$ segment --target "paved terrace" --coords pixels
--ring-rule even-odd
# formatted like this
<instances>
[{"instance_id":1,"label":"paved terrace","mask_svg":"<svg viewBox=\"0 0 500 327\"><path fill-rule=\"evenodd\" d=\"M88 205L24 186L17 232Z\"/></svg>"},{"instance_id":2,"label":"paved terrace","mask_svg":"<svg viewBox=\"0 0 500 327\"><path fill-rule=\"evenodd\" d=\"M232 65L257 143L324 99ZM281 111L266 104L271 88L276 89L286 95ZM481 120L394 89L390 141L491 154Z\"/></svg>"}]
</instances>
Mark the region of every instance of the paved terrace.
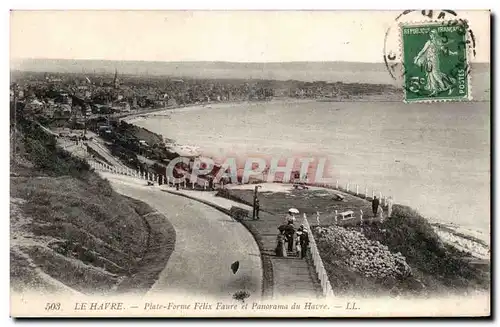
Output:
<instances>
[{"instance_id":1,"label":"paved terrace","mask_svg":"<svg viewBox=\"0 0 500 327\"><path fill-rule=\"evenodd\" d=\"M260 211L260 220L246 220L242 222L254 235L260 247L263 259L263 270L272 269L272 282L266 287L272 289L268 290L264 289L265 296L271 296L275 298L292 295L296 298L301 297L310 299L321 297L321 287L311 259L301 259L291 256L284 258L275 256L274 250L276 246L276 239L278 231L277 227L283 223L284 216L279 216ZM215 196L216 192L208 191L200 191L189 189L177 189L162 184L159 188L164 191L173 194L184 196L227 211L233 206L252 211L252 207L224 198ZM303 218L299 217L295 225L298 226L303 223ZM270 263L271 267L267 267L266 263Z\"/></svg>"}]
</instances>

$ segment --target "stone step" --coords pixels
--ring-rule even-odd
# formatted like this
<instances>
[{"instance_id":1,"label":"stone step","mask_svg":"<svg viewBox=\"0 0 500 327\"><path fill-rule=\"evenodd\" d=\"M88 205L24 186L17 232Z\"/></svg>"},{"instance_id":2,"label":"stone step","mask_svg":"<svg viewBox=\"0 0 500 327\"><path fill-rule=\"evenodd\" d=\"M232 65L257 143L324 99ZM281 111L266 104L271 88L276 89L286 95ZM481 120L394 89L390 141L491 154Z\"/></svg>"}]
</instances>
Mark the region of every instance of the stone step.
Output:
<instances>
[{"instance_id":1,"label":"stone step","mask_svg":"<svg viewBox=\"0 0 500 327\"><path fill-rule=\"evenodd\" d=\"M280 257L276 257L271 259L276 262L279 262L283 267L287 267L288 268L293 266L294 267L300 266L301 267L309 267L308 261L294 257L284 257L286 258Z\"/></svg>"},{"instance_id":2,"label":"stone step","mask_svg":"<svg viewBox=\"0 0 500 327\"><path fill-rule=\"evenodd\" d=\"M315 293L314 291L314 287L312 283L308 283L292 282L291 281L285 286L280 286L278 289L282 291L284 290L299 291L308 291L311 293Z\"/></svg>"},{"instance_id":3,"label":"stone step","mask_svg":"<svg viewBox=\"0 0 500 327\"><path fill-rule=\"evenodd\" d=\"M279 262L283 267L283 269L309 269L309 265L306 263L289 263L281 261L276 261ZM294 260L292 259L284 259L287 260Z\"/></svg>"}]
</instances>

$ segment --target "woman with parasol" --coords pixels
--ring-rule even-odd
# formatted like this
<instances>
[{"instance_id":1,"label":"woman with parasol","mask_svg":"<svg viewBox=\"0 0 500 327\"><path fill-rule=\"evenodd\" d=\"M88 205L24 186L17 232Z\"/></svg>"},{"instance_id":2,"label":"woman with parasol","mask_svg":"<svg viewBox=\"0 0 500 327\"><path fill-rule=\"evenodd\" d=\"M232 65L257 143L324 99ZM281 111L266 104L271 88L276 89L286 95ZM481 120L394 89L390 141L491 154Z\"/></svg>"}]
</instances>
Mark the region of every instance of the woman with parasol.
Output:
<instances>
[{"instance_id":1,"label":"woman with parasol","mask_svg":"<svg viewBox=\"0 0 500 327\"><path fill-rule=\"evenodd\" d=\"M295 221L296 220L295 215L300 213L299 212L296 208L290 208L285 218L284 224L289 224L291 221L292 225Z\"/></svg>"}]
</instances>

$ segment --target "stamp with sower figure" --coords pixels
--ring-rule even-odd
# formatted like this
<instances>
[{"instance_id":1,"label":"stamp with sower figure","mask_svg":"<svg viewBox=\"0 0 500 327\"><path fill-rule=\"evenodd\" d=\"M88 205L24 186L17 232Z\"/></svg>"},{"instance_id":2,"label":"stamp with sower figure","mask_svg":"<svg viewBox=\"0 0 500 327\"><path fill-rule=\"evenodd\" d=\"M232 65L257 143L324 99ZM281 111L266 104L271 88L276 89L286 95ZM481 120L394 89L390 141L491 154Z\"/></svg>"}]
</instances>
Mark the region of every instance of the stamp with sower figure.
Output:
<instances>
[{"instance_id":1,"label":"stamp with sower figure","mask_svg":"<svg viewBox=\"0 0 500 327\"><path fill-rule=\"evenodd\" d=\"M470 75L468 57L468 26L465 20L452 20L448 21L400 24L400 33L404 78L405 102L452 101L471 100L470 85L469 81Z\"/></svg>"}]
</instances>

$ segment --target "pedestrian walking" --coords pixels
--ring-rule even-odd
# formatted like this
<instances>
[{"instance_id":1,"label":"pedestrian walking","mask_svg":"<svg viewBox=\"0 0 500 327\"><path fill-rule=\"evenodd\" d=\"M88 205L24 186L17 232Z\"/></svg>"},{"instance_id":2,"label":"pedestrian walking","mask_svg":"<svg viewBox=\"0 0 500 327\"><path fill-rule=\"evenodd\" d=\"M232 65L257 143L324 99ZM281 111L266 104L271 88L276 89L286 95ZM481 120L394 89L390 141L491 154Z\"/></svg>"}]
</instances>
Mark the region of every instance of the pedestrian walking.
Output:
<instances>
[{"instance_id":1,"label":"pedestrian walking","mask_svg":"<svg viewBox=\"0 0 500 327\"><path fill-rule=\"evenodd\" d=\"M372 201L372 206L373 216L376 217L377 215L377 211L380 204L380 202L378 198L376 197L378 196L374 196L373 200Z\"/></svg>"},{"instance_id":2,"label":"pedestrian walking","mask_svg":"<svg viewBox=\"0 0 500 327\"><path fill-rule=\"evenodd\" d=\"M384 217L384 211L382 207L382 206L379 205L378 209L377 210L377 217L381 219L385 218Z\"/></svg>"},{"instance_id":3,"label":"pedestrian walking","mask_svg":"<svg viewBox=\"0 0 500 327\"><path fill-rule=\"evenodd\" d=\"M288 243L288 250L289 252L293 252L294 246L294 241L295 229L293 226L293 222L289 222L285 229L285 234L286 240Z\"/></svg>"},{"instance_id":4,"label":"pedestrian walking","mask_svg":"<svg viewBox=\"0 0 500 327\"><path fill-rule=\"evenodd\" d=\"M275 250L276 256L281 257L286 257L287 255L287 253L285 245L285 239L284 230L280 230L278 235L277 238L277 245Z\"/></svg>"},{"instance_id":5,"label":"pedestrian walking","mask_svg":"<svg viewBox=\"0 0 500 327\"><path fill-rule=\"evenodd\" d=\"M392 216L392 213L393 201L392 197L389 197L387 200L387 206L388 212L387 216L390 217Z\"/></svg>"},{"instance_id":6,"label":"pedestrian walking","mask_svg":"<svg viewBox=\"0 0 500 327\"><path fill-rule=\"evenodd\" d=\"M259 199L256 199L255 202L255 218L256 220L260 219L259 216L260 207L260 203Z\"/></svg>"},{"instance_id":7,"label":"pedestrian walking","mask_svg":"<svg viewBox=\"0 0 500 327\"><path fill-rule=\"evenodd\" d=\"M301 238L302 232L303 231L297 230L296 234L295 245L297 256L300 257L302 252L301 249L300 236Z\"/></svg>"},{"instance_id":8,"label":"pedestrian walking","mask_svg":"<svg viewBox=\"0 0 500 327\"><path fill-rule=\"evenodd\" d=\"M307 250L309 246L309 239L308 232L307 228L304 227L300 238L301 248L301 258L305 258L307 254Z\"/></svg>"}]
</instances>

